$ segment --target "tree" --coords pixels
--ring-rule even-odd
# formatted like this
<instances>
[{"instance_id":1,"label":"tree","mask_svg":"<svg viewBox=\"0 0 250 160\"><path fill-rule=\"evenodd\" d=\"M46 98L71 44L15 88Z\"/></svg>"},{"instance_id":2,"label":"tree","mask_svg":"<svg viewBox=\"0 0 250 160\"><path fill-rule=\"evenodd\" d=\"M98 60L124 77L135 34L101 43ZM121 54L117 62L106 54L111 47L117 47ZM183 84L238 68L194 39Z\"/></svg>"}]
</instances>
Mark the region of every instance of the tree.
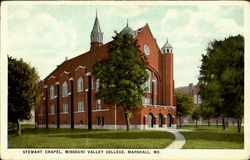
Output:
<instances>
[{"instance_id":1,"label":"tree","mask_svg":"<svg viewBox=\"0 0 250 160\"><path fill-rule=\"evenodd\" d=\"M214 108L215 112L218 113L224 123L224 118L226 117L237 118L238 130L240 133L241 126L241 122L243 117L244 97L244 37L240 35L237 36L231 36L221 41L215 40L208 45L206 55L202 55L202 64L200 70L200 79L203 83L201 89L201 95L203 100L210 104L212 108ZM225 129L225 125L223 122L223 128Z\"/></svg>"},{"instance_id":2,"label":"tree","mask_svg":"<svg viewBox=\"0 0 250 160\"><path fill-rule=\"evenodd\" d=\"M201 114L200 107L196 107L193 111L191 116L192 118L192 119L196 121L196 129L197 127L197 122L200 118Z\"/></svg>"},{"instance_id":3,"label":"tree","mask_svg":"<svg viewBox=\"0 0 250 160\"><path fill-rule=\"evenodd\" d=\"M114 37L109 50L109 57L107 60L97 63L94 68L94 73L96 77L100 80L99 83L100 87L99 91L95 96L103 99L105 103L118 106L116 107L123 107L127 129L130 130L129 113L129 109L140 109L142 106L142 96L144 96L147 88L142 87L145 82L149 76L147 72L145 71L147 66L146 58L145 54L140 52L136 43L132 36L128 34L120 34L116 32L116 36Z\"/></svg>"},{"instance_id":4,"label":"tree","mask_svg":"<svg viewBox=\"0 0 250 160\"><path fill-rule=\"evenodd\" d=\"M193 101L191 97L188 96L181 93L180 91L176 90L175 89L176 99L176 104L177 112L177 116L179 116L180 129L181 127L181 119L183 116L187 116L191 114L192 109L193 105Z\"/></svg>"},{"instance_id":5,"label":"tree","mask_svg":"<svg viewBox=\"0 0 250 160\"><path fill-rule=\"evenodd\" d=\"M215 117L215 113L214 108L210 105L206 103L204 103L200 106L201 108L200 107L201 116L202 118L206 120L207 120L208 124L209 127L210 125L210 119Z\"/></svg>"},{"instance_id":6,"label":"tree","mask_svg":"<svg viewBox=\"0 0 250 160\"><path fill-rule=\"evenodd\" d=\"M21 134L21 129L19 121L25 120L29 120L31 117L31 110L37 103L39 99L38 90L38 85L37 81L39 78L35 69L21 59L19 60L16 59L8 56L8 122L12 122L12 124L16 124L18 129L17 132L18 135Z\"/></svg>"}]
</instances>

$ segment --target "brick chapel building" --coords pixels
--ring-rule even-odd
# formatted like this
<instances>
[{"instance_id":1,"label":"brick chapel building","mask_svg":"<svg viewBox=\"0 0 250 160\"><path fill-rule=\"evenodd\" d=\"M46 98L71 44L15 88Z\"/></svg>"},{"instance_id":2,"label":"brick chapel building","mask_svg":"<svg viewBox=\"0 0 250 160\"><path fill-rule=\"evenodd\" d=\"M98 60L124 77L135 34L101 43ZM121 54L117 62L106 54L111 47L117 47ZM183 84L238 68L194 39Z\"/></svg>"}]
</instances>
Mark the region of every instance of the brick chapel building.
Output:
<instances>
[{"instance_id":1,"label":"brick chapel building","mask_svg":"<svg viewBox=\"0 0 250 160\"><path fill-rule=\"evenodd\" d=\"M48 75L44 80L39 83L40 91L42 96L41 100L35 109L35 121L36 127L57 128L90 128L125 129L126 125L124 113L122 108L105 104L101 99L96 99L95 94L99 89L99 80L92 74L94 65L98 62L107 59L109 54L109 47L112 41L103 45L103 33L99 24L98 17L96 16L93 28L90 36L91 42L89 51L71 59L67 59ZM128 25L120 32L131 34L137 41L140 51L145 53L148 59L148 66L146 71L149 73L149 78L145 84L149 89L143 98L143 106L141 110L133 110L129 111L134 115L130 119L131 129L138 129L163 128L176 128L176 112L174 92L173 67L173 47L167 42L160 50L151 32L148 24L136 30L132 30Z\"/></svg>"}]
</instances>

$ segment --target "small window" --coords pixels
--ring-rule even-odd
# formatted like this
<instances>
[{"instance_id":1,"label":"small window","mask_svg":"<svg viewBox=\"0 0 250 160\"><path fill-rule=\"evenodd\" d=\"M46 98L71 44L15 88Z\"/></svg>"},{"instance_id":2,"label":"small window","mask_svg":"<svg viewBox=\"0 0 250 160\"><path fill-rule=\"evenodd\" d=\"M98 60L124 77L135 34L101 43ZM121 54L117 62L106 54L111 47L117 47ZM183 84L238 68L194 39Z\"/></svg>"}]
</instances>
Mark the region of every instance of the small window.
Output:
<instances>
[{"instance_id":1,"label":"small window","mask_svg":"<svg viewBox=\"0 0 250 160\"><path fill-rule=\"evenodd\" d=\"M63 113L68 113L68 104L63 104Z\"/></svg>"},{"instance_id":2,"label":"small window","mask_svg":"<svg viewBox=\"0 0 250 160\"><path fill-rule=\"evenodd\" d=\"M62 86L62 97L67 97L68 95L68 86L66 81L65 81Z\"/></svg>"},{"instance_id":3,"label":"small window","mask_svg":"<svg viewBox=\"0 0 250 160\"><path fill-rule=\"evenodd\" d=\"M84 101L78 101L78 112L80 112L84 111Z\"/></svg>"},{"instance_id":4,"label":"small window","mask_svg":"<svg viewBox=\"0 0 250 160\"><path fill-rule=\"evenodd\" d=\"M143 104L146 105L152 105L152 99L147 97L143 97Z\"/></svg>"},{"instance_id":5,"label":"small window","mask_svg":"<svg viewBox=\"0 0 250 160\"><path fill-rule=\"evenodd\" d=\"M200 104L202 103L202 100L200 95L198 95L198 98L197 103Z\"/></svg>"},{"instance_id":6,"label":"small window","mask_svg":"<svg viewBox=\"0 0 250 160\"><path fill-rule=\"evenodd\" d=\"M51 105L50 110L50 114L55 114L55 109L54 105Z\"/></svg>"},{"instance_id":7,"label":"small window","mask_svg":"<svg viewBox=\"0 0 250 160\"><path fill-rule=\"evenodd\" d=\"M167 49L167 53L169 53L169 49Z\"/></svg>"},{"instance_id":8,"label":"small window","mask_svg":"<svg viewBox=\"0 0 250 160\"><path fill-rule=\"evenodd\" d=\"M83 84L83 78L81 77L79 77L77 81L77 92L79 92L83 91L83 87L84 89Z\"/></svg>"},{"instance_id":9,"label":"small window","mask_svg":"<svg viewBox=\"0 0 250 160\"><path fill-rule=\"evenodd\" d=\"M54 91L55 89L53 84L50 88L50 99L54 99L55 97Z\"/></svg>"},{"instance_id":10,"label":"small window","mask_svg":"<svg viewBox=\"0 0 250 160\"><path fill-rule=\"evenodd\" d=\"M80 122L80 125L84 124L83 123L82 119Z\"/></svg>"},{"instance_id":11,"label":"small window","mask_svg":"<svg viewBox=\"0 0 250 160\"><path fill-rule=\"evenodd\" d=\"M99 86L100 80L98 79L96 79L96 91L99 91Z\"/></svg>"},{"instance_id":12,"label":"small window","mask_svg":"<svg viewBox=\"0 0 250 160\"><path fill-rule=\"evenodd\" d=\"M102 100L98 99L96 101L96 110L101 110L101 101Z\"/></svg>"},{"instance_id":13,"label":"small window","mask_svg":"<svg viewBox=\"0 0 250 160\"><path fill-rule=\"evenodd\" d=\"M100 125L100 117L97 117L96 121L98 126Z\"/></svg>"},{"instance_id":14,"label":"small window","mask_svg":"<svg viewBox=\"0 0 250 160\"><path fill-rule=\"evenodd\" d=\"M100 126L100 125L104 126L104 117L97 117L97 121L96 119L97 123L97 125Z\"/></svg>"},{"instance_id":15,"label":"small window","mask_svg":"<svg viewBox=\"0 0 250 160\"><path fill-rule=\"evenodd\" d=\"M197 95L194 95L193 100L195 105L196 103L197 105Z\"/></svg>"}]
</instances>

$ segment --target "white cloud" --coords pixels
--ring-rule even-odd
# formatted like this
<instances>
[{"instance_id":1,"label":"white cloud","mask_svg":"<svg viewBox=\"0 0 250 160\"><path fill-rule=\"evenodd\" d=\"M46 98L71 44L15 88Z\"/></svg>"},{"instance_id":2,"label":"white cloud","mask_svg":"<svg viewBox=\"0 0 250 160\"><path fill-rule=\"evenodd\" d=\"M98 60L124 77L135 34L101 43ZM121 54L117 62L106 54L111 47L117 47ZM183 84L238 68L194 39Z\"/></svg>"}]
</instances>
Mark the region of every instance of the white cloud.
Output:
<instances>
[{"instance_id":1,"label":"white cloud","mask_svg":"<svg viewBox=\"0 0 250 160\"><path fill-rule=\"evenodd\" d=\"M47 13L39 13L27 19L26 23L22 26L22 30L14 30L9 36L9 49L8 53L16 57L20 57L24 58L27 62L32 62L33 65L37 67L42 78L52 70L51 67L55 66L61 63L65 56L72 55L71 51L75 50L77 42L77 34L71 25L57 19Z\"/></svg>"},{"instance_id":2,"label":"white cloud","mask_svg":"<svg viewBox=\"0 0 250 160\"><path fill-rule=\"evenodd\" d=\"M171 43L174 47L175 65L175 72L176 86L182 86L193 82L189 80L197 79L197 73L199 73L199 67L201 58L201 54L203 54L208 42L217 39L223 39L230 35L243 34L243 27L238 24L231 18L224 15L232 12L232 8L223 9L219 6L198 6L197 10L186 10L188 9L181 10L173 9L167 10L161 22L161 32L166 35L163 37L171 37ZM185 79L180 78L180 74L185 74ZM187 73L183 72L183 68L190 71Z\"/></svg>"},{"instance_id":3,"label":"white cloud","mask_svg":"<svg viewBox=\"0 0 250 160\"><path fill-rule=\"evenodd\" d=\"M148 11L148 8L136 5L123 5L123 7L122 5L120 9L119 7L119 9L121 13L127 13L125 14L118 15L120 16L122 15L126 17L135 17L140 15Z\"/></svg>"}]
</instances>

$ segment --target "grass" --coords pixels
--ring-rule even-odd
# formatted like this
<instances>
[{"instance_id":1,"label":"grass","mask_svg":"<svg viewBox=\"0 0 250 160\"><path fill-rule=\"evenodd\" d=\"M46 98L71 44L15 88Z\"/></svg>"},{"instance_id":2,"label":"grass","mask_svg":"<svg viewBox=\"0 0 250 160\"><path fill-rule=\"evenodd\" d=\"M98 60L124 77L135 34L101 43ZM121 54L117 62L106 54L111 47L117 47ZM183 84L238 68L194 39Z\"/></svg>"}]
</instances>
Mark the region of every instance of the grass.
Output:
<instances>
[{"instance_id":1,"label":"grass","mask_svg":"<svg viewBox=\"0 0 250 160\"><path fill-rule=\"evenodd\" d=\"M195 128L195 126L184 126L181 128L186 129L193 129L193 131L191 132L181 132L184 136L186 138L186 142L183 148L186 149L243 149L244 147L244 135L243 131L244 129L242 126L242 131L238 134L237 129L235 126L231 126L223 130L221 126L218 128L215 126L198 126L198 128Z\"/></svg>"},{"instance_id":2,"label":"grass","mask_svg":"<svg viewBox=\"0 0 250 160\"><path fill-rule=\"evenodd\" d=\"M22 125L22 133L19 137L14 134L9 134L8 138L9 144L8 142L9 148L111 148L119 148L126 149L124 148L145 149L159 149L164 148L171 144L174 139L174 135L168 132L151 130L132 130L128 132L124 130L95 130L89 131L85 129L54 129L35 128L31 125Z\"/></svg>"}]
</instances>

